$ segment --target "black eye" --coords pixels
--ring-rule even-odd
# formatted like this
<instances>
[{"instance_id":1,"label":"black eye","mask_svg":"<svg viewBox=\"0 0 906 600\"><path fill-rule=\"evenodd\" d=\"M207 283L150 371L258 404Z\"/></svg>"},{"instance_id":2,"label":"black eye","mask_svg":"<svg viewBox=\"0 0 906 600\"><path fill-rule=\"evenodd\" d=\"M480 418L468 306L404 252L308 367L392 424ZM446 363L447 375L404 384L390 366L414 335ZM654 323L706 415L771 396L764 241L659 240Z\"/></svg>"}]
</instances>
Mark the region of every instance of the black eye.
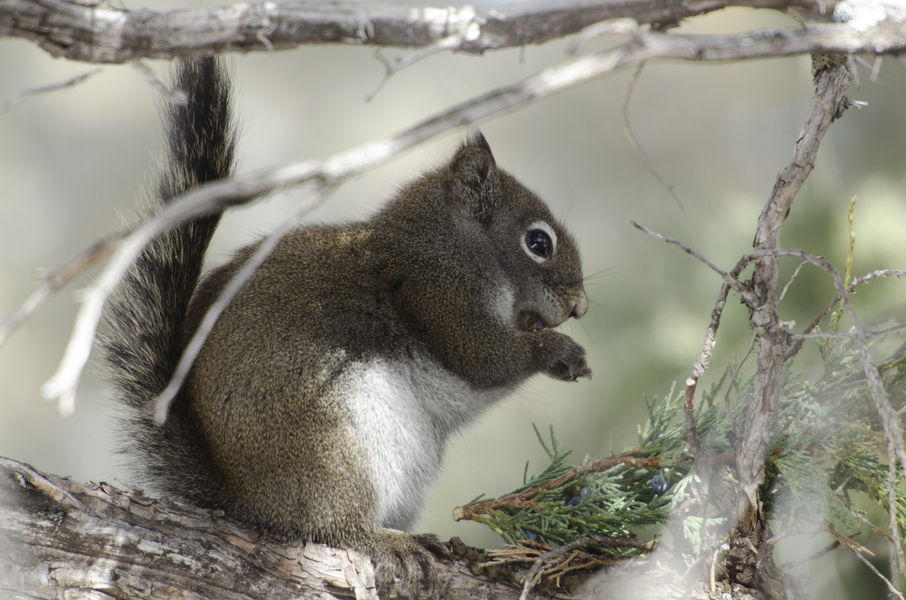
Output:
<instances>
[{"instance_id":1,"label":"black eye","mask_svg":"<svg viewBox=\"0 0 906 600\"><path fill-rule=\"evenodd\" d=\"M553 243L548 233L541 229L532 229L526 234L525 243L531 252L538 256L546 259L551 257L553 253Z\"/></svg>"}]
</instances>

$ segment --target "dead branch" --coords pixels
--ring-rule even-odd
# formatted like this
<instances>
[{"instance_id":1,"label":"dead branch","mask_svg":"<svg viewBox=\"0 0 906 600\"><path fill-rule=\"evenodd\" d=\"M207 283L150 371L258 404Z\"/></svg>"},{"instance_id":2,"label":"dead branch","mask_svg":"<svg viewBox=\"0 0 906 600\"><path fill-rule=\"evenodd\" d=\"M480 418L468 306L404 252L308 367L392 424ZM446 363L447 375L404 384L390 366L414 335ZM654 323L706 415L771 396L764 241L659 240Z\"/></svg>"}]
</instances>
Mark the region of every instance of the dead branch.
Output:
<instances>
[{"instance_id":1,"label":"dead branch","mask_svg":"<svg viewBox=\"0 0 906 600\"><path fill-rule=\"evenodd\" d=\"M597 544L608 547L628 547L651 551L656 543L649 543L633 538L619 538L594 534L577 539L539 555L526 575L521 594L518 600L527 600L530 592L542 575L544 567L556 568L571 558L567 557L564 561L564 555L572 552L577 548L584 546Z\"/></svg>"},{"instance_id":2,"label":"dead branch","mask_svg":"<svg viewBox=\"0 0 906 600\"><path fill-rule=\"evenodd\" d=\"M491 49L539 44L576 33L591 25L614 18L630 18L641 24L653 24L665 29L683 19L734 5L785 10L791 5L807 12L832 14L836 0L684 0L677 2L660 0L524 1L501 7L421 7L389 4L278 2L253 2L206 9L159 11L121 9L106 3L99 5L79 4L62 0L0 0L0 37L16 37L31 40L52 55L85 62L120 63L142 58L166 59L231 51L242 52L283 50L304 44L331 43L418 48L430 46L455 36L447 49L478 54Z\"/></svg>"},{"instance_id":3,"label":"dead branch","mask_svg":"<svg viewBox=\"0 0 906 600\"><path fill-rule=\"evenodd\" d=\"M816 104L796 143L792 160L779 176L771 196L760 215L753 245L756 251L763 250L769 251L755 263L752 286L759 303L749 305L751 312L750 321L758 337L757 366L753 393L743 410L738 423L740 436L736 446L736 470L747 511L740 505L740 514L747 514L749 523L754 523L753 515L761 513L757 498L757 488L764 480L764 457L779 404L785 355L790 345L778 312L779 255L775 252L779 247L780 230L795 197L813 167L820 142L832 122L839 117L848 105L844 94L851 80L851 75L842 56L821 55L813 58L816 90ZM738 275L744 267L741 262L733 272Z\"/></svg>"}]
</instances>

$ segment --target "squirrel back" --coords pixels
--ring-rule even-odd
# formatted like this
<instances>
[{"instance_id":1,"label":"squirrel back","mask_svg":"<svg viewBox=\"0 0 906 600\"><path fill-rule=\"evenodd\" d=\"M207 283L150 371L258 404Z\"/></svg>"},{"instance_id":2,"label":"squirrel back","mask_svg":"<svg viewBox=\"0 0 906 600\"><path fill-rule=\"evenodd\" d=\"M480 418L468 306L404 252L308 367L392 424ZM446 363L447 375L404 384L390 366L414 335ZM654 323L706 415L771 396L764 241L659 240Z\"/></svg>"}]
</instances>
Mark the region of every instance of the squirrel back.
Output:
<instances>
[{"instance_id":1,"label":"squirrel back","mask_svg":"<svg viewBox=\"0 0 906 600\"><path fill-rule=\"evenodd\" d=\"M540 199L497 166L487 141L478 133L463 143L449 162L409 184L374 217L356 224L300 227L284 237L217 320L162 426L154 425L148 402L164 388L185 344L223 288L258 246L249 245L198 283L205 251L218 217L201 218L160 238L138 260L108 314L107 354L121 398L130 409L131 452L146 479L157 488L286 538L357 548L373 558L380 590L397 580L400 595L417 597L420 582L434 581L433 562L428 553L445 554L434 536L402 533L412 527L440 468L447 438L538 372L567 382L591 375L582 346L552 328L587 311L580 257L574 240ZM226 76L214 59L201 59L181 66L176 84L190 96L188 108L170 108L171 170L160 189L162 201L196 184L230 175L233 143Z\"/></svg>"}]
</instances>

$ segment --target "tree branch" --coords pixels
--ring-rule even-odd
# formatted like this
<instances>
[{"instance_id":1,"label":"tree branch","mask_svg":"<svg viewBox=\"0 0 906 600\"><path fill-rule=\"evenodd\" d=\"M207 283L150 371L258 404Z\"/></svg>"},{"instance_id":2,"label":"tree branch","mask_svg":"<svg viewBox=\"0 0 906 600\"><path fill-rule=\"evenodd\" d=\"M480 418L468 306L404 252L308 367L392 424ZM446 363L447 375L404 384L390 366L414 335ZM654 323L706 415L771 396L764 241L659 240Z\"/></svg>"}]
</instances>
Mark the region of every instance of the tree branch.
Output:
<instances>
[{"instance_id":1,"label":"tree branch","mask_svg":"<svg viewBox=\"0 0 906 600\"><path fill-rule=\"evenodd\" d=\"M85 62L118 63L141 58L171 58L231 51L243 52L283 50L305 44L324 43L408 47L427 47L453 35L458 41L448 49L479 54L486 50L542 43L579 32L590 25L615 18L629 17L641 24L653 24L663 28L683 19L734 5L785 10L792 5L806 12L832 12L837 0L682 0L674 3L661 0L599 0L562 2L527 0L497 7L420 7L388 4L280 2L253 2L206 9L160 11L132 10L106 5L94 6L58 0L0 0L0 36L30 39L51 55Z\"/></svg>"},{"instance_id":2,"label":"tree branch","mask_svg":"<svg viewBox=\"0 0 906 600\"><path fill-rule=\"evenodd\" d=\"M220 513L162 499L158 501L145 496L140 489L122 490L105 483L84 484L41 473L22 463L0 457L0 597L9 594L36 598L121 597L167 600L187 592L225 600L294 600L300 598L377 600L373 568L369 560L351 550L337 549L319 544L296 545L278 542L252 529L237 524ZM515 600L519 595L516 578L508 571L501 582L473 575L469 562L461 558L436 564L440 581L433 597L439 600L489 596L505 600Z\"/></svg>"},{"instance_id":3,"label":"tree branch","mask_svg":"<svg viewBox=\"0 0 906 600\"><path fill-rule=\"evenodd\" d=\"M760 300L757 305L750 304L751 321L759 340L754 391L744 409L738 424L740 436L736 448L736 469L744 499L750 510L760 513L756 489L764 480L764 457L777 411L782 384L784 357L789 344L779 316L777 287L779 275L779 238L781 226L789 212L793 200L813 167L820 142L832 122L839 117L848 105L844 93L852 79L843 56L822 55L813 58L817 102L797 141L791 162L779 176L771 196L761 213L753 245L756 251L765 250L766 254L756 262L752 285ZM740 273L744 265L741 260L734 273Z\"/></svg>"}]
</instances>

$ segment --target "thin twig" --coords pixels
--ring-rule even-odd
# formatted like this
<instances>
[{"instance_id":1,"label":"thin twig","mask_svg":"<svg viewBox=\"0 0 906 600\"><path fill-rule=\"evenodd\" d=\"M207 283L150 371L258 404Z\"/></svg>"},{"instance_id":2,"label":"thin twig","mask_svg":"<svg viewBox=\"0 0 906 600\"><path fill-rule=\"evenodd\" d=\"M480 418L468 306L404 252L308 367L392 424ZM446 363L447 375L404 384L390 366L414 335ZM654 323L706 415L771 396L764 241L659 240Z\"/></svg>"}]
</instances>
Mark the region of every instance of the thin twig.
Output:
<instances>
[{"instance_id":1,"label":"thin twig","mask_svg":"<svg viewBox=\"0 0 906 600\"><path fill-rule=\"evenodd\" d=\"M605 546L638 548L648 551L652 550L652 545L635 538L618 538L594 534L570 542L539 556L526 574L520 600L526 600L529 592L541 576L545 564L579 547L594 544Z\"/></svg>"},{"instance_id":2,"label":"thin twig","mask_svg":"<svg viewBox=\"0 0 906 600\"><path fill-rule=\"evenodd\" d=\"M56 292L66 285L74 277L83 272L89 267L110 254L119 244L124 234L113 238L99 241L65 263L49 271L43 276L46 280L45 284L30 295L21 306L0 325L0 347L8 338L22 323L33 315Z\"/></svg>"},{"instance_id":3,"label":"thin twig","mask_svg":"<svg viewBox=\"0 0 906 600\"><path fill-rule=\"evenodd\" d=\"M861 553L853 549L854 554L871 569L874 574L884 581L891 593L901 600L905 599L904 598L903 594L898 591L891 581L878 571L871 562L866 559Z\"/></svg>"},{"instance_id":4,"label":"thin twig","mask_svg":"<svg viewBox=\"0 0 906 600\"><path fill-rule=\"evenodd\" d=\"M798 353L802 346L806 338L800 336L806 335L817 327L824 318L843 297L839 295L835 297L803 331L803 333L796 336L797 340L785 356L783 360L787 361ZM897 270L885 269L871 272L862 277L852 281L847 288L847 293L853 293L857 285L870 282L873 279L887 277L900 277L906 275L906 270Z\"/></svg>"},{"instance_id":5,"label":"thin twig","mask_svg":"<svg viewBox=\"0 0 906 600\"><path fill-rule=\"evenodd\" d=\"M17 93L0 103L0 115L9 110L33 96L73 86L100 72L102 69L96 68L89 71L71 78L62 82L45 86L27 89Z\"/></svg>"},{"instance_id":6,"label":"thin twig","mask_svg":"<svg viewBox=\"0 0 906 600\"><path fill-rule=\"evenodd\" d=\"M457 33L422 48L401 59L387 60L380 53L379 49L375 57L381 62L385 69L384 75L379 83L376 87L366 98L366 102L370 102L384 86L394 74L408 67L425 58L448 50L452 50L460 46L465 34Z\"/></svg>"},{"instance_id":7,"label":"thin twig","mask_svg":"<svg viewBox=\"0 0 906 600\"><path fill-rule=\"evenodd\" d=\"M784 298L787 291L791 285L796 279L800 271L804 265L808 264L808 261L802 261L797 267L788 282L787 282L778 298L778 303L782 302L783 298Z\"/></svg>"},{"instance_id":8,"label":"thin twig","mask_svg":"<svg viewBox=\"0 0 906 600\"><path fill-rule=\"evenodd\" d=\"M888 436L888 503L889 525L891 532L892 542L895 549L894 555L896 556L898 567L898 571L903 572L906 561L899 532L899 525L897 521L897 509L896 496L897 476L895 447L894 440ZM906 470L906 463L904 463L904 470Z\"/></svg>"},{"instance_id":9,"label":"thin twig","mask_svg":"<svg viewBox=\"0 0 906 600\"><path fill-rule=\"evenodd\" d=\"M841 542L835 539L833 542L821 550L813 554L798 560L790 561L779 566L782 571L797 567L822 557L828 554L837 548L841 546Z\"/></svg>"},{"instance_id":10,"label":"thin twig","mask_svg":"<svg viewBox=\"0 0 906 600\"><path fill-rule=\"evenodd\" d=\"M733 276L712 263L706 258L679 241L659 233L655 232L644 226L634 221L629 221L633 226L651 236L655 238L670 244L675 245L698 260L706 265L720 275L731 288L742 296L747 303L757 301L757 298L753 296L752 291L748 289Z\"/></svg>"},{"instance_id":11,"label":"thin twig","mask_svg":"<svg viewBox=\"0 0 906 600\"><path fill-rule=\"evenodd\" d=\"M185 92L182 90L172 88L165 83L141 60L133 60L129 62L130 66L142 76L148 84L170 103L176 106L185 106L188 102L188 98Z\"/></svg>"},{"instance_id":12,"label":"thin twig","mask_svg":"<svg viewBox=\"0 0 906 600\"><path fill-rule=\"evenodd\" d=\"M700 466L699 474L705 490L709 489L710 481L707 458L698 435L695 414L694 398L698 380L704 373L709 363L716 337L716 333L720 323L720 319L730 288L730 284L724 283L720 289L719 295L711 314L711 318L706 334L702 349L693 366L691 375L687 378L683 409L686 427L687 439L691 451L695 457L696 464Z\"/></svg>"},{"instance_id":13,"label":"thin twig","mask_svg":"<svg viewBox=\"0 0 906 600\"><path fill-rule=\"evenodd\" d=\"M871 83L875 83L879 74L882 62L883 56L876 56L873 65L872 64L870 79Z\"/></svg>"},{"instance_id":14,"label":"thin twig","mask_svg":"<svg viewBox=\"0 0 906 600\"><path fill-rule=\"evenodd\" d=\"M677 246L722 276L726 276L727 272L716 266L703 256L677 240L656 232L634 221L629 221L633 226L647 234L660 240Z\"/></svg>"},{"instance_id":15,"label":"thin twig","mask_svg":"<svg viewBox=\"0 0 906 600\"><path fill-rule=\"evenodd\" d=\"M791 340L820 339L851 339L858 338L858 334L854 333L811 333L809 334L793 334L789 336ZM879 336L906 328L906 321L887 328L878 330L866 330L865 335L875 338Z\"/></svg>"},{"instance_id":16,"label":"thin twig","mask_svg":"<svg viewBox=\"0 0 906 600\"><path fill-rule=\"evenodd\" d=\"M638 143L631 128L629 121L628 111L630 99L635 86L640 76L646 62L642 62L638 66L627 90L621 110L621 114L624 133L630 145L633 149L651 175L671 194L680 209L685 207L675 190L675 186L669 183L660 176L651 164L644 152Z\"/></svg>"}]
</instances>

